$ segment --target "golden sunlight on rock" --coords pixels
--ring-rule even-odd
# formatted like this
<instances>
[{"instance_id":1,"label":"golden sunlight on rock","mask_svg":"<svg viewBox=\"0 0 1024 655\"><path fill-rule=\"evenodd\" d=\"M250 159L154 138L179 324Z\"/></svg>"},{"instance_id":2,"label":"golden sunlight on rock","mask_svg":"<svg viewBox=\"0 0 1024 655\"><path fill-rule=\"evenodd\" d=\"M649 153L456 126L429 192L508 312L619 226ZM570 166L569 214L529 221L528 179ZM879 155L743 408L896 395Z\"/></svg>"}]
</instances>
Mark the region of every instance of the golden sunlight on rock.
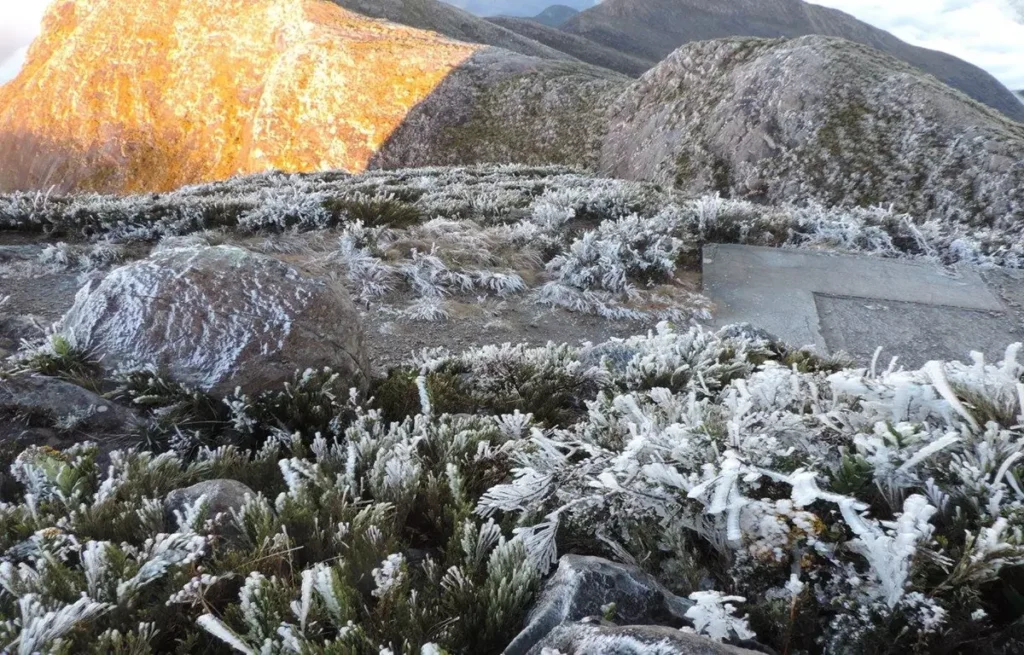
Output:
<instances>
[{"instance_id":1,"label":"golden sunlight on rock","mask_svg":"<svg viewBox=\"0 0 1024 655\"><path fill-rule=\"evenodd\" d=\"M28 189L87 190L110 192L164 191L183 185L271 169L294 172L330 169L361 171L411 110L480 47L451 41L432 33L371 20L321 0L164 0L140 3L123 0L56 0L45 17L42 36L32 45L26 65L17 78L0 88L0 190Z\"/></svg>"}]
</instances>

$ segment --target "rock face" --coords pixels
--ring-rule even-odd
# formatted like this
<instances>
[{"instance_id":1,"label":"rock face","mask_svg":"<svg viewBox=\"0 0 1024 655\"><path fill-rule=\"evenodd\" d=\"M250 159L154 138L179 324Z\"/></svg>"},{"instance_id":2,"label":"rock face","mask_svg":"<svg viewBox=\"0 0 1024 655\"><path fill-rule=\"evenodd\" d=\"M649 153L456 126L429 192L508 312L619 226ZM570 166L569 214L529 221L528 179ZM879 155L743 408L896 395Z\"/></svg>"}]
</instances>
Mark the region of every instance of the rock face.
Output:
<instances>
[{"instance_id":1,"label":"rock face","mask_svg":"<svg viewBox=\"0 0 1024 655\"><path fill-rule=\"evenodd\" d=\"M16 79L0 88L0 190L49 188L119 192L168 190L186 184L270 169L298 171L329 169L362 170L410 110L481 46L451 42L438 35L374 21L321 0L185 0L137 4L120 0L55 0L45 16L42 36L31 47L26 65Z\"/></svg>"},{"instance_id":2,"label":"rock face","mask_svg":"<svg viewBox=\"0 0 1024 655\"><path fill-rule=\"evenodd\" d=\"M755 651L721 644L699 636L670 628L655 626L626 626L622 627L581 623L570 623L558 627L546 638L529 651L529 655L544 655L551 652L557 652L563 655L756 655Z\"/></svg>"},{"instance_id":3,"label":"rock face","mask_svg":"<svg viewBox=\"0 0 1024 655\"><path fill-rule=\"evenodd\" d=\"M57 329L73 343L95 349L108 369L134 369L151 366L177 382L224 396L240 386L245 393L255 393L289 381L298 369L331 367L354 387L365 388L368 369L358 314L343 287L307 277L281 261L233 246L174 248L112 271L107 277L84 287Z\"/></svg>"},{"instance_id":4,"label":"rock face","mask_svg":"<svg viewBox=\"0 0 1024 655\"><path fill-rule=\"evenodd\" d=\"M528 619L524 629L504 651L504 655L521 655L535 651L534 646L560 625L588 617L602 616L613 603L615 621L630 624L685 623L685 612L691 607L692 603L671 593L653 578L636 567L616 563L596 557L567 555L561 558L556 572L547 583Z\"/></svg>"},{"instance_id":5,"label":"rock face","mask_svg":"<svg viewBox=\"0 0 1024 655\"><path fill-rule=\"evenodd\" d=\"M997 80L982 69L947 54L910 45L841 11L797 0L634 0L606 0L566 21L561 29L655 64L686 43L728 37L748 36L769 38L819 35L839 37L876 48L933 75L943 82L1019 121L1024 121L1024 106Z\"/></svg>"},{"instance_id":6,"label":"rock face","mask_svg":"<svg viewBox=\"0 0 1024 655\"><path fill-rule=\"evenodd\" d=\"M768 202L816 199L831 205L869 205L893 203L899 210L934 219L1009 227L1024 220L1024 124L1013 122L877 50L839 39L815 36L787 40L726 39L685 45L627 90L612 110L600 168L611 176L649 180L690 191L711 189Z\"/></svg>"}]
</instances>

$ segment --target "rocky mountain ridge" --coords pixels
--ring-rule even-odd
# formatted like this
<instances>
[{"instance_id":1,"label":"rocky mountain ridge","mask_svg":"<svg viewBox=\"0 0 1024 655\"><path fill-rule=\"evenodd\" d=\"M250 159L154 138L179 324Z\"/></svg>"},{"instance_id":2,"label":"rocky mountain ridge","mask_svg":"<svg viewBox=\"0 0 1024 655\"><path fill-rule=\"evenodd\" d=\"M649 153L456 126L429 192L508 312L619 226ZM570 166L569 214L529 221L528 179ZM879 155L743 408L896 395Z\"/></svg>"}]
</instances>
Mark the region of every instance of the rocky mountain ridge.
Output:
<instances>
[{"instance_id":1,"label":"rocky mountain ridge","mask_svg":"<svg viewBox=\"0 0 1024 655\"><path fill-rule=\"evenodd\" d=\"M580 61L627 75L631 77L638 77L651 68L653 63L601 45L586 38L571 34L532 19L503 16L498 16L485 19L490 22L570 56Z\"/></svg>"},{"instance_id":2,"label":"rocky mountain ridge","mask_svg":"<svg viewBox=\"0 0 1024 655\"><path fill-rule=\"evenodd\" d=\"M569 6L556 4L548 7L541 12L532 17L532 20L554 28L560 27L562 25L572 17L579 13L579 10Z\"/></svg>"},{"instance_id":3,"label":"rocky mountain ridge","mask_svg":"<svg viewBox=\"0 0 1024 655\"><path fill-rule=\"evenodd\" d=\"M750 36L770 38L818 35L839 37L874 47L933 75L943 82L1023 123L1024 110L1001 83L982 69L944 53L912 46L883 31L838 10L798 0L736 0L724 3L713 0L606 0L567 21L561 29L653 63L661 60L685 43L725 37Z\"/></svg>"},{"instance_id":4,"label":"rocky mountain ridge","mask_svg":"<svg viewBox=\"0 0 1024 655\"><path fill-rule=\"evenodd\" d=\"M458 41L494 46L529 56L551 59L572 59L567 54L481 18L439 0L330 0L336 4L349 10L367 16L386 20L397 24L434 32Z\"/></svg>"},{"instance_id":5,"label":"rocky mountain ridge","mask_svg":"<svg viewBox=\"0 0 1024 655\"><path fill-rule=\"evenodd\" d=\"M688 45L637 81L576 61L555 61L445 40L435 34L370 19L329 4L307 0L276 0L219 13L220 24L239 35L257 18L274 15L281 34L314 36L274 37L271 30L252 30L243 73L264 92L248 101L235 81L209 75L221 69L192 66L161 71L164 93L155 96L143 77L116 74L152 65L144 51L127 52L118 68L105 69L106 79L70 74L80 48L117 51L126 31L145 29L153 14L120 12L118 0L99 0L88 21L76 14L73 3L57 4L22 76L0 90L1 144L11 154L0 171L0 188L82 188L111 191L156 190L268 168L296 171L339 168L344 170L480 163L567 164L635 180L651 180L697 193L707 190L776 202L816 200L850 207L892 202L898 210L963 222L1013 223L1022 219L1024 128L885 54L844 40L817 36L788 40L729 39ZM201 26L184 20L214 9L208 0L185 0L197 13L179 12L163 30L188 36L161 42L154 52L171 62L182 61L182 46L199 37L209 50L191 49L188 61L214 55L223 66L238 56L226 42L202 37ZM216 130L185 158L173 149L189 147L190 117L173 114L189 106ZM89 89L115 82L123 106L113 107ZM300 90L308 101L298 114L288 89ZM75 112L69 112L66 97L80 98ZM367 88L381 88L381 97L364 95ZM37 97L54 98L52 106L40 106Z\"/></svg>"}]
</instances>

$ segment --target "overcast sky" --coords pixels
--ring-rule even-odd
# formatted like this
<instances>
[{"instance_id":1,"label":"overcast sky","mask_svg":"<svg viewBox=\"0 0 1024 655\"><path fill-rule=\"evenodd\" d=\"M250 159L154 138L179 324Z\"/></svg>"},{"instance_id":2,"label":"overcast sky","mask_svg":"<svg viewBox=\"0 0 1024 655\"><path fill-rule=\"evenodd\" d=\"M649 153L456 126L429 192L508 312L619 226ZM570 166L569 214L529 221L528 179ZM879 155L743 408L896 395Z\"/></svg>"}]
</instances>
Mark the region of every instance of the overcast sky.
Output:
<instances>
[{"instance_id":1,"label":"overcast sky","mask_svg":"<svg viewBox=\"0 0 1024 655\"><path fill-rule=\"evenodd\" d=\"M834 7L891 32L910 43L947 52L984 68L1013 89L1024 89L1024 0L817 0L816 4ZM38 30L39 19L48 0L0 0L0 84L15 76L22 62L25 49Z\"/></svg>"}]
</instances>

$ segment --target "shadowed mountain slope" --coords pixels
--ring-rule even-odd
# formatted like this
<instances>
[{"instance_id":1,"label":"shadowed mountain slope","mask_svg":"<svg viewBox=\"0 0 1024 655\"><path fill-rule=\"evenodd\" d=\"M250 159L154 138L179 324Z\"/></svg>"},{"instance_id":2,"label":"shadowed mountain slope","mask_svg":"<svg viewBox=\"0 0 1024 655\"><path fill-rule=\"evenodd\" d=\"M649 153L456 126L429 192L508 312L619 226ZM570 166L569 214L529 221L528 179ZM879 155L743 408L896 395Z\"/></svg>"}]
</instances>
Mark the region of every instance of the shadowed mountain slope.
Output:
<instances>
[{"instance_id":1,"label":"shadowed mountain slope","mask_svg":"<svg viewBox=\"0 0 1024 655\"><path fill-rule=\"evenodd\" d=\"M638 58L599 44L591 40L550 27L531 19L501 16L485 19L490 22L562 52L584 62L619 72L636 78L654 66L656 62Z\"/></svg>"},{"instance_id":2,"label":"shadowed mountain slope","mask_svg":"<svg viewBox=\"0 0 1024 655\"><path fill-rule=\"evenodd\" d=\"M839 37L874 47L913 65L955 88L1019 121L1024 122L1024 108L1000 82L980 68L945 53L912 46L843 12L797 0L637 0L607 0L573 17L562 26L564 30L642 59L659 61L684 43L732 36L793 37L814 34Z\"/></svg>"},{"instance_id":3,"label":"shadowed mountain slope","mask_svg":"<svg viewBox=\"0 0 1024 655\"><path fill-rule=\"evenodd\" d=\"M532 17L532 20L541 23L550 27L559 27L575 15L579 13L579 10L573 8L565 5L552 5L536 15Z\"/></svg>"},{"instance_id":4,"label":"shadowed mountain slope","mask_svg":"<svg viewBox=\"0 0 1024 655\"><path fill-rule=\"evenodd\" d=\"M537 15L556 2L556 0L444 0L449 4L454 5L479 16L488 16L507 15L521 17L531 17ZM594 6L597 0L557 0L557 4L580 11Z\"/></svg>"},{"instance_id":5,"label":"shadowed mountain slope","mask_svg":"<svg viewBox=\"0 0 1024 655\"><path fill-rule=\"evenodd\" d=\"M489 22L468 12L438 0L330 0L345 8L370 17L384 19L392 22L438 33L456 40L499 47L525 55L553 59L568 59L569 57L558 50L546 46L500 26Z\"/></svg>"}]
</instances>

